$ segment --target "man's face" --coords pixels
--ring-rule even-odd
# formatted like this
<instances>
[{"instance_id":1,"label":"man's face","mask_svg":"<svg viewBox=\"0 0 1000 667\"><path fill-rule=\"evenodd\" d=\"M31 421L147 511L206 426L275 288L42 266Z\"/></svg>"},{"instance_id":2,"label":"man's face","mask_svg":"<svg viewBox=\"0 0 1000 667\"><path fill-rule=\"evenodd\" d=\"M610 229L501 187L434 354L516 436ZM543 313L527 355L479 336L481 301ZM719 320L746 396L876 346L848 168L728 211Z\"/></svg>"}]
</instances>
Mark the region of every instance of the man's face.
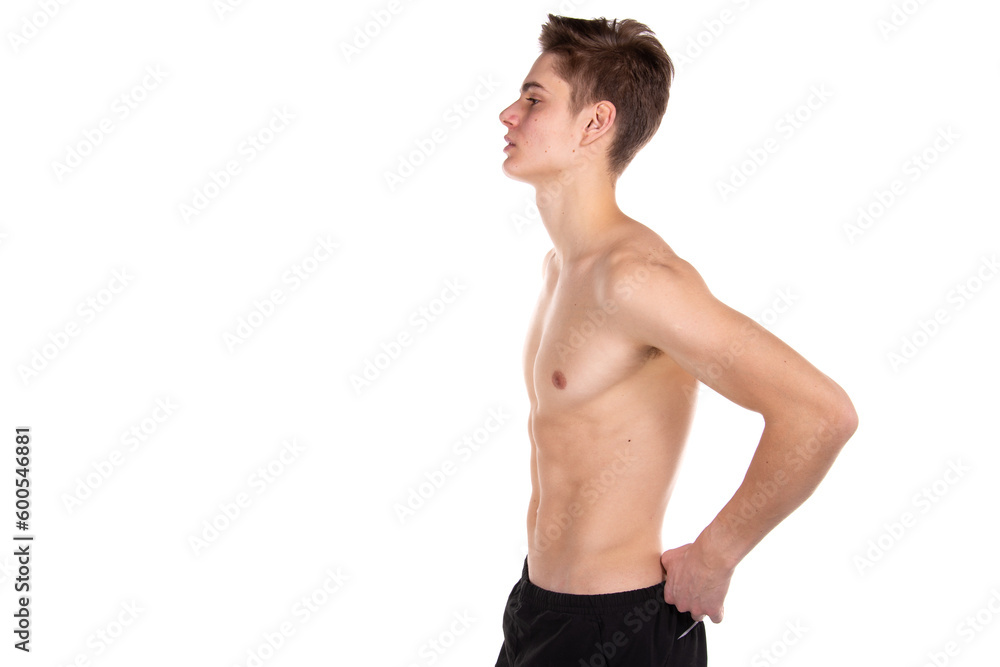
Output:
<instances>
[{"instance_id":1,"label":"man's face","mask_svg":"<svg viewBox=\"0 0 1000 667\"><path fill-rule=\"evenodd\" d=\"M507 137L512 144L503 149L507 156L503 164L503 172L512 179L537 184L558 176L582 157L579 147L580 131L576 126L580 117L570 114L570 85L557 76L554 70L554 54L542 54L535 62L524 81L519 99L501 112L499 118L508 130Z\"/></svg>"}]
</instances>

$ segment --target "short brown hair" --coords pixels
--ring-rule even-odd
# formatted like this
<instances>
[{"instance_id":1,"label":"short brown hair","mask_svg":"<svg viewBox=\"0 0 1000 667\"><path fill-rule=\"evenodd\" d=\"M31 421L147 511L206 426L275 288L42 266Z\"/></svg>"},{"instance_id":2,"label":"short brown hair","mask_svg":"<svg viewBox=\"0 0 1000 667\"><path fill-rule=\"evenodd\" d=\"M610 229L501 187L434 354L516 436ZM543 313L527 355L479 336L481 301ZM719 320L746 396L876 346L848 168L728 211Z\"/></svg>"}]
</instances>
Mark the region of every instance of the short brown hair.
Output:
<instances>
[{"instance_id":1,"label":"short brown hair","mask_svg":"<svg viewBox=\"0 0 1000 667\"><path fill-rule=\"evenodd\" d=\"M549 14L539 39L543 53L556 53L556 73L571 86L571 113L578 113L585 106L605 99L616 107L615 136L608 153L609 167L614 177L620 176L637 152L653 137L665 113L674 71L673 63L652 31L644 24L634 20L578 19Z\"/></svg>"}]
</instances>

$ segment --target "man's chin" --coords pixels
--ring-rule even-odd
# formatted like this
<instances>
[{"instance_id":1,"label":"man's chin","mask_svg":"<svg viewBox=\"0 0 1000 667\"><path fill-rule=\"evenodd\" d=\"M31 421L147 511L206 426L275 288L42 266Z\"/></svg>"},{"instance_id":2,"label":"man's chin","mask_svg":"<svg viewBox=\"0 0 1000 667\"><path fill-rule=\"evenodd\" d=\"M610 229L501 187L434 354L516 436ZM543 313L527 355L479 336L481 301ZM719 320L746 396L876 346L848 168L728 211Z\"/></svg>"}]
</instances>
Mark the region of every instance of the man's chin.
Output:
<instances>
[{"instance_id":1,"label":"man's chin","mask_svg":"<svg viewBox=\"0 0 1000 667\"><path fill-rule=\"evenodd\" d=\"M536 179L531 177L530 173L526 173L522 170L519 170L515 167L508 167L506 160L502 166L502 171L508 178L531 185L535 185Z\"/></svg>"}]
</instances>

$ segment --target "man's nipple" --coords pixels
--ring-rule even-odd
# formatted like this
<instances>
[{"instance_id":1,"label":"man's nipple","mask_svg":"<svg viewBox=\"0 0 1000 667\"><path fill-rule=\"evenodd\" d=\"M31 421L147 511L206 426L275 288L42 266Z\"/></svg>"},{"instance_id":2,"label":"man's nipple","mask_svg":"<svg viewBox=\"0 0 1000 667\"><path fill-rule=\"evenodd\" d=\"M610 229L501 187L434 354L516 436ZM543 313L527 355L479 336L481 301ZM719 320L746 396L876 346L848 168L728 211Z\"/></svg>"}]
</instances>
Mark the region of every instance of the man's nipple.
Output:
<instances>
[{"instance_id":1,"label":"man's nipple","mask_svg":"<svg viewBox=\"0 0 1000 667\"><path fill-rule=\"evenodd\" d=\"M555 370L552 376L552 381L554 385L557 389L564 389L566 386L566 379L562 372L558 370Z\"/></svg>"}]
</instances>

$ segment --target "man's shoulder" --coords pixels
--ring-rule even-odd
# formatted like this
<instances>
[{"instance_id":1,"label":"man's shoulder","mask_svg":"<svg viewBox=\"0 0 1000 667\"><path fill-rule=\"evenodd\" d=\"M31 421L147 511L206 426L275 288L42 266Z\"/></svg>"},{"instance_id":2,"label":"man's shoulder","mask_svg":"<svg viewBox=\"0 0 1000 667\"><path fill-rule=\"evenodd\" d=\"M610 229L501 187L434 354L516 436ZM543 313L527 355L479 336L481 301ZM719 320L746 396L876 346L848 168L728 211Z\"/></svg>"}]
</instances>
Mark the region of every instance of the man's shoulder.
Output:
<instances>
[{"instance_id":1,"label":"man's shoulder","mask_svg":"<svg viewBox=\"0 0 1000 667\"><path fill-rule=\"evenodd\" d=\"M692 264L678 255L659 235L643 225L637 223L634 227L608 250L604 264L604 285L619 293L648 284L652 284L659 288L672 285L680 285L694 281L700 284L701 278Z\"/></svg>"}]
</instances>

